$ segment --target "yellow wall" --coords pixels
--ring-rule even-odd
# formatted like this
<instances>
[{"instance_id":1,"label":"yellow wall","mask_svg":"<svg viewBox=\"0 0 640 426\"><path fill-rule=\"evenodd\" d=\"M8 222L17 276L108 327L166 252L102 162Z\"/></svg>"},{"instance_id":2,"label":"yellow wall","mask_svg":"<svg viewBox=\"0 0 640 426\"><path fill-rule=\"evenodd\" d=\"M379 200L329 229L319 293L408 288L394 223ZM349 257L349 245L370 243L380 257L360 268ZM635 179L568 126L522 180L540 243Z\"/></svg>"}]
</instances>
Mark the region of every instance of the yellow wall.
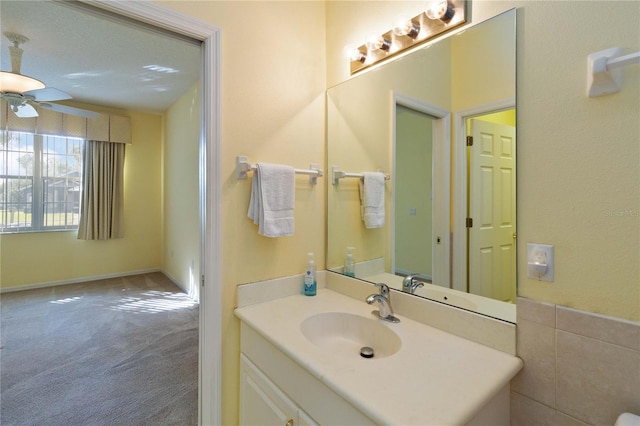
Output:
<instances>
[{"instance_id":1,"label":"yellow wall","mask_svg":"<svg viewBox=\"0 0 640 426\"><path fill-rule=\"evenodd\" d=\"M484 121L511 126L516 126L516 112L514 108L509 110L503 111L495 113L484 115L478 118Z\"/></svg>"},{"instance_id":2,"label":"yellow wall","mask_svg":"<svg viewBox=\"0 0 640 426\"><path fill-rule=\"evenodd\" d=\"M637 123L640 106L640 80L637 66L626 67L624 87L620 93L599 98L586 97L586 59L588 54L614 46L623 46L628 54L640 50L640 2L612 1L477 1L472 3L474 23L513 7L517 7L518 27L517 33L518 159L518 294L523 296L632 320L640 321L640 229L639 152L640 128ZM363 39L369 29L373 30L402 10L403 2L378 2L370 9L370 2L329 2L327 10L327 66L328 86L348 79L348 68L338 51L345 45ZM555 246L555 283L527 279L526 242L547 243Z\"/></svg>"},{"instance_id":3,"label":"yellow wall","mask_svg":"<svg viewBox=\"0 0 640 426\"><path fill-rule=\"evenodd\" d=\"M518 33L521 61L518 72L518 193L519 253L525 254L527 241L555 245L555 283L542 283L526 278L526 256L519 255L519 295L640 322L640 216L639 163L640 153L638 117L640 112L640 74L637 66L626 68L623 92L599 98L587 98L586 93L586 55L613 46L623 46L629 53L640 50L640 2L560 2L552 8L549 3L526 5ZM545 32L538 28L544 23ZM561 40L572 40L569 45ZM566 25L569 18L573 25Z\"/></svg>"},{"instance_id":4,"label":"yellow wall","mask_svg":"<svg viewBox=\"0 0 640 426\"><path fill-rule=\"evenodd\" d=\"M452 37L452 59L451 63L452 77L451 93L452 97L452 111L457 112L465 109L477 107L488 103L515 98L516 76L516 53L513 48L515 35L513 19L509 13L492 19L490 25L485 25L480 29L469 30L469 35L473 30L473 37ZM478 48L481 46L492 46L492 49Z\"/></svg>"},{"instance_id":5,"label":"yellow wall","mask_svg":"<svg viewBox=\"0 0 640 426\"><path fill-rule=\"evenodd\" d=\"M162 139L162 125L160 116L126 111L116 111L121 115L131 116L133 144L126 146L124 178L124 220L125 238L105 241L92 241L76 240L76 231L43 232L16 234L4 234L0 240L0 255L2 262L0 285L3 289L62 281L80 280L88 277L105 276L159 268L161 259L161 235L158 231L161 223L160 166L160 150Z\"/></svg>"},{"instance_id":6,"label":"yellow wall","mask_svg":"<svg viewBox=\"0 0 640 426\"><path fill-rule=\"evenodd\" d=\"M200 257L201 249L199 209L199 175L200 111L199 81L165 112L165 137L163 153L163 236L162 270L176 282L192 297L199 298Z\"/></svg>"},{"instance_id":7,"label":"yellow wall","mask_svg":"<svg viewBox=\"0 0 640 426\"><path fill-rule=\"evenodd\" d=\"M516 127L516 110L514 109L507 110L475 117L473 119L494 123L498 124L502 124L510 126ZM466 119L466 129L467 135L471 133L471 119Z\"/></svg>"},{"instance_id":8,"label":"yellow wall","mask_svg":"<svg viewBox=\"0 0 640 426\"><path fill-rule=\"evenodd\" d=\"M217 26L221 29L222 192L222 269L223 287L222 295L223 393L222 424L237 424L239 361L239 323L233 314L237 284L303 273L309 251L315 252L316 266L324 269L325 232L324 223L326 177L320 178L317 185L311 187L306 176L296 176L295 236L275 239L259 236L255 225L247 217L251 179L238 181L235 173L236 155L246 155L251 162L268 162L286 164L305 169L311 163L324 164L325 19L325 2L293 1L253 2L249 1L163 2L163 5Z\"/></svg>"}]
</instances>

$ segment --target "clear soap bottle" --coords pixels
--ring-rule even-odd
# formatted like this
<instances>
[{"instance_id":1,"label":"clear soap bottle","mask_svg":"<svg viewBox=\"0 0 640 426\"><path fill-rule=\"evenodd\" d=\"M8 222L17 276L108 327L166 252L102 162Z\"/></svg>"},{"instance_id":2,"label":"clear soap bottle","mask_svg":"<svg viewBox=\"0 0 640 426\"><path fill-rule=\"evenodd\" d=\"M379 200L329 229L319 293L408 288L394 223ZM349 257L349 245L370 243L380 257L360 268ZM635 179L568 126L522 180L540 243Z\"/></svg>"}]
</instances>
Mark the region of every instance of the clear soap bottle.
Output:
<instances>
[{"instance_id":1,"label":"clear soap bottle","mask_svg":"<svg viewBox=\"0 0 640 426\"><path fill-rule=\"evenodd\" d=\"M344 274L350 277L354 277L355 279L355 263L352 251L355 249L352 247L347 247L347 255L344 264Z\"/></svg>"},{"instance_id":2,"label":"clear soap bottle","mask_svg":"<svg viewBox=\"0 0 640 426\"><path fill-rule=\"evenodd\" d=\"M304 296L315 296L317 291L316 273L315 268L314 255L311 251L308 255L308 263L306 271L304 277Z\"/></svg>"}]
</instances>

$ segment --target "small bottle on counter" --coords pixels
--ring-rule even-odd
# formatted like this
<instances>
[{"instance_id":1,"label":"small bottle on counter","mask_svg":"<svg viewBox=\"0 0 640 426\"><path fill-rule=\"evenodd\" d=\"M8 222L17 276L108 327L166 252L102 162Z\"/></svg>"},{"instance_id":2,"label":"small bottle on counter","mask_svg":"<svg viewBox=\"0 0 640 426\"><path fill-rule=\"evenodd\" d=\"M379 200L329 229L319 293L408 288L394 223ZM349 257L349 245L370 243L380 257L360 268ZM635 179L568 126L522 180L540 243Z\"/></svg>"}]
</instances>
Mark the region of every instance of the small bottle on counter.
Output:
<instances>
[{"instance_id":1,"label":"small bottle on counter","mask_svg":"<svg viewBox=\"0 0 640 426\"><path fill-rule=\"evenodd\" d=\"M347 254L344 265L344 274L350 277L354 277L355 279L355 263L352 252L354 248L352 247L347 247Z\"/></svg>"},{"instance_id":2,"label":"small bottle on counter","mask_svg":"<svg viewBox=\"0 0 640 426\"><path fill-rule=\"evenodd\" d=\"M306 271L304 277L304 296L315 296L317 289L316 275L314 258L313 257L314 255L311 251L308 255L308 263Z\"/></svg>"}]
</instances>

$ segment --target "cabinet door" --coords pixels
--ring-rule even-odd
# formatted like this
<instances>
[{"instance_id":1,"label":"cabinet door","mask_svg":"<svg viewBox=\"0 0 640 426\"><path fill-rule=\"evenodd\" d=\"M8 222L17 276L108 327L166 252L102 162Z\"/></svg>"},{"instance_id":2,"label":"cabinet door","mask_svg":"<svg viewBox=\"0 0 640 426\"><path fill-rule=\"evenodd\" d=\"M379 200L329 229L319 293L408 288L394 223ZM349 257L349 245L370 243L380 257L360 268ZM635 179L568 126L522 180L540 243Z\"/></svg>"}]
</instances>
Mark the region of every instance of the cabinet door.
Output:
<instances>
[{"instance_id":1,"label":"cabinet door","mask_svg":"<svg viewBox=\"0 0 640 426\"><path fill-rule=\"evenodd\" d=\"M297 426L298 412L297 406L281 391L250 361L245 356L241 355L240 425L273 426Z\"/></svg>"},{"instance_id":2,"label":"cabinet door","mask_svg":"<svg viewBox=\"0 0 640 426\"><path fill-rule=\"evenodd\" d=\"M312 418L303 411L299 409L298 410L298 425L301 426L319 426Z\"/></svg>"}]
</instances>

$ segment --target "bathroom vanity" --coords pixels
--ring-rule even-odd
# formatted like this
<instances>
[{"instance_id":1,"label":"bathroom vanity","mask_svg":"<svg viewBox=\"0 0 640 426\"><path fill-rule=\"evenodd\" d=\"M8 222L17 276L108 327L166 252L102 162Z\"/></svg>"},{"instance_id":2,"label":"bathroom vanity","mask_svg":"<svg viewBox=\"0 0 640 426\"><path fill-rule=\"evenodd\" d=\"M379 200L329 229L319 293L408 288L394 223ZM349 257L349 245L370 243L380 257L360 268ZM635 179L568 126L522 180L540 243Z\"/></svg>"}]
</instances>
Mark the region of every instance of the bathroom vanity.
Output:
<instances>
[{"instance_id":1,"label":"bathroom vanity","mask_svg":"<svg viewBox=\"0 0 640 426\"><path fill-rule=\"evenodd\" d=\"M236 315L241 319L241 355L240 424L280 424L284 425L335 424L363 425L368 424L436 424L440 425L509 424L509 381L522 367L522 361L513 355L473 342L411 319L398 310L394 313L402 321L396 324L383 321L370 314L373 308L361 300L320 285L317 296L311 297L295 294L275 299L271 291L257 290L262 294L269 294L270 300L237 308ZM360 346L371 346L375 352L374 358L361 357ZM361 285L356 279L353 286Z\"/></svg>"}]
</instances>

